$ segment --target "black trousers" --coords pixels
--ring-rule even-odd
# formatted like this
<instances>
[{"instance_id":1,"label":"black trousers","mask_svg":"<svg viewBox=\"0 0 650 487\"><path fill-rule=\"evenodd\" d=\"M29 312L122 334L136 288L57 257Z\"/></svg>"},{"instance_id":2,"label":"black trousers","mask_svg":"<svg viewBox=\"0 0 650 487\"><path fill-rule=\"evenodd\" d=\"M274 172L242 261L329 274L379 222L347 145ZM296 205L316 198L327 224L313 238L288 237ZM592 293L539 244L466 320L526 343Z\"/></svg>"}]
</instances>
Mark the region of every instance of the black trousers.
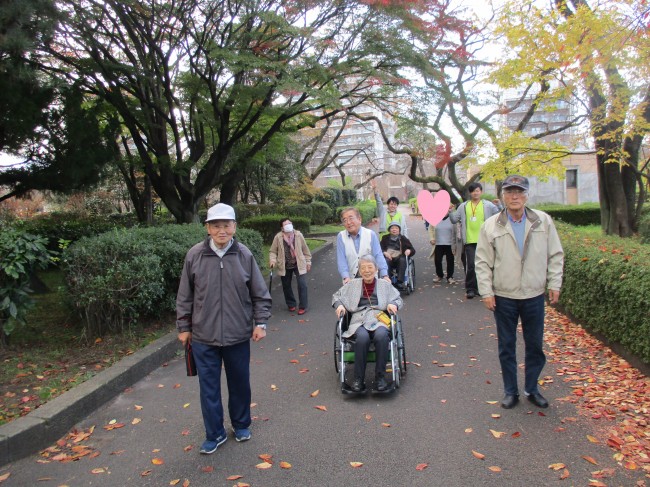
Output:
<instances>
[{"instance_id":1,"label":"black trousers","mask_svg":"<svg viewBox=\"0 0 650 487\"><path fill-rule=\"evenodd\" d=\"M447 269L447 277L448 279L453 277L455 260L451 245L436 245L434 251L434 260L436 273L438 277L443 278L443 258L446 257Z\"/></svg>"},{"instance_id":2,"label":"black trousers","mask_svg":"<svg viewBox=\"0 0 650 487\"><path fill-rule=\"evenodd\" d=\"M465 285L466 291L474 290L474 293L478 294L478 288L476 275L475 268L475 259L477 243L472 244L465 244L464 248L465 264L465 270L466 274L465 281Z\"/></svg>"},{"instance_id":3,"label":"black trousers","mask_svg":"<svg viewBox=\"0 0 650 487\"><path fill-rule=\"evenodd\" d=\"M403 254L399 256L391 259L386 258L388 269L388 273L390 277L392 271L395 269L397 270L397 279L401 284L404 280L406 268L406 261L407 257Z\"/></svg>"}]
</instances>

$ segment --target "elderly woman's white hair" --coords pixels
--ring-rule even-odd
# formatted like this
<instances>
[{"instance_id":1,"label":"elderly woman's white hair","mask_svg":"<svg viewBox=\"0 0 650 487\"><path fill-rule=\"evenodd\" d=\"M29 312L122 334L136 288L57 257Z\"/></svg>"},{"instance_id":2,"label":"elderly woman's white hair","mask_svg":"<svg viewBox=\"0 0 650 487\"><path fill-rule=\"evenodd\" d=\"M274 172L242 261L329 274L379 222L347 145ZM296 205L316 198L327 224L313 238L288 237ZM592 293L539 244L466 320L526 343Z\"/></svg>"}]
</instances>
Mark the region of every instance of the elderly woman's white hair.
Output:
<instances>
[{"instance_id":1,"label":"elderly woman's white hair","mask_svg":"<svg viewBox=\"0 0 650 487\"><path fill-rule=\"evenodd\" d=\"M362 261L373 263L372 264L376 267L374 268L378 268L378 265L375 259L372 255L368 254L362 255L364 256L359 257L359 264L360 266Z\"/></svg>"}]
</instances>

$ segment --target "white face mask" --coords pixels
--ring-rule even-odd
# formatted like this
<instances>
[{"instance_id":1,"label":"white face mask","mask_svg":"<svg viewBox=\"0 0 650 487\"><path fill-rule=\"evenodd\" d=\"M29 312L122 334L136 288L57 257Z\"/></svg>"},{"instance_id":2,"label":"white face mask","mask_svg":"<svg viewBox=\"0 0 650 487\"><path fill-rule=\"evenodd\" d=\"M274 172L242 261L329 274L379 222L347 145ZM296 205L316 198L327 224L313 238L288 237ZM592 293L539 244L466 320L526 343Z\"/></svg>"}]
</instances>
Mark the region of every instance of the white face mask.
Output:
<instances>
[{"instance_id":1,"label":"white face mask","mask_svg":"<svg viewBox=\"0 0 650 487\"><path fill-rule=\"evenodd\" d=\"M285 233L289 233L293 231L293 226L291 223L283 226L283 230Z\"/></svg>"}]
</instances>

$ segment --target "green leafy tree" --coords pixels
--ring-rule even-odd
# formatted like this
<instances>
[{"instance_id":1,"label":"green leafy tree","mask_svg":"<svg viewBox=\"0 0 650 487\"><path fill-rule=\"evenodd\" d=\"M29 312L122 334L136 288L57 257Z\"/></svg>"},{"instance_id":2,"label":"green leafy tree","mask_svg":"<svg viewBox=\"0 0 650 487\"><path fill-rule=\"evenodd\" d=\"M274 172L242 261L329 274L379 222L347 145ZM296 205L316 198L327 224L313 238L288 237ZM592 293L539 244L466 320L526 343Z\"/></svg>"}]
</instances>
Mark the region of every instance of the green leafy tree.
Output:
<instances>
[{"instance_id":1,"label":"green leafy tree","mask_svg":"<svg viewBox=\"0 0 650 487\"><path fill-rule=\"evenodd\" d=\"M589 131L595 145L597 156L602 229L607 233L626 237L636 231L645 194L644 185L647 181L641 149L650 127L650 40L647 22L648 6L646 1L614 0L595 2L584 0L557 0L547 6L531 1L519 1L506 4L497 22L497 33L504 35L508 48L494 77L503 87L532 83L554 86L548 90L549 96L571 97L581 106L589 121Z\"/></svg>"},{"instance_id":2,"label":"green leafy tree","mask_svg":"<svg viewBox=\"0 0 650 487\"><path fill-rule=\"evenodd\" d=\"M113 105L121 117L155 191L179 222L195 221L199 205L211 189L220 189L222 201L232 200L244 175L244 167L279 131L291 131L343 109L344 103L354 105L360 99L381 96L368 89L378 78L388 83L398 75L399 53L381 21L388 15L364 3L328 0L317 4L280 0L271 1L153 0L140 1L92 0L58 0L63 20L48 54L54 59L48 68L83 83L84 90ZM232 151L263 118L265 128L241 156L231 158ZM406 5L394 7L394 19L411 8Z\"/></svg>"}]
</instances>

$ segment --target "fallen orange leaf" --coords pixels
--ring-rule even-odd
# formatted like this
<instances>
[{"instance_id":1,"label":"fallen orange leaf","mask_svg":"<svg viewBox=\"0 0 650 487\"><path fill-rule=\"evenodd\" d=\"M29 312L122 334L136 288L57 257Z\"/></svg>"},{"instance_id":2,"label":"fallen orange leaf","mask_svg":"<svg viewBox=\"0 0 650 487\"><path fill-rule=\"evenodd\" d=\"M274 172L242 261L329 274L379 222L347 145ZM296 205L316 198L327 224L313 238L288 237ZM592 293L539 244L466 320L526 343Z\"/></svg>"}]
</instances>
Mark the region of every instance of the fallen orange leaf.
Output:
<instances>
[{"instance_id":1,"label":"fallen orange leaf","mask_svg":"<svg viewBox=\"0 0 650 487\"><path fill-rule=\"evenodd\" d=\"M228 476L226 480L230 481L235 480L237 480L243 478L243 475L240 475L236 474L234 475Z\"/></svg>"},{"instance_id":2,"label":"fallen orange leaf","mask_svg":"<svg viewBox=\"0 0 650 487\"><path fill-rule=\"evenodd\" d=\"M175 486L176 485L180 482L180 479L174 479L169 482L169 485Z\"/></svg>"},{"instance_id":3,"label":"fallen orange leaf","mask_svg":"<svg viewBox=\"0 0 650 487\"><path fill-rule=\"evenodd\" d=\"M549 465L548 468L556 471L562 469L566 468L566 465L563 463L556 463Z\"/></svg>"},{"instance_id":4,"label":"fallen orange leaf","mask_svg":"<svg viewBox=\"0 0 650 487\"><path fill-rule=\"evenodd\" d=\"M389 423L382 423L381 426L384 427L391 427L391 424Z\"/></svg>"},{"instance_id":5,"label":"fallen orange leaf","mask_svg":"<svg viewBox=\"0 0 650 487\"><path fill-rule=\"evenodd\" d=\"M214 467L212 466L205 466L201 468L202 472L206 473L210 473L214 471Z\"/></svg>"},{"instance_id":6,"label":"fallen orange leaf","mask_svg":"<svg viewBox=\"0 0 650 487\"><path fill-rule=\"evenodd\" d=\"M164 460L160 458L155 458L150 462L155 465L162 465L164 464Z\"/></svg>"},{"instance_id":7,"label":"fallen orange leaf","mask_svg":"<svg viewBox=\"0 0 650 487\"><path fill-rule=\"evenodd\" d=\"M352 467L354 468L358 468L364 465L363 464L362 462L356 462L352 461L354 462L349 462Z\"/></svg>"},{"instance_id":8,"label":"fallen orange leaf","mask_svg":"<svg viewBox=\"0 0 650 487\"><path fill-rule=\"evenodd\" d=\"M146 470L141 473L141 476L145 477L146 476L150 475L152 472L151 468Z\"/></svg>"},{"instance_id":9,"label":"fallen orange leaf","mask_svg":"<svg viewBox=\"0 0 650 487\"><path fill-rule=\"evenodd\" d=\"M569 478L570 474L568 470L568 469L565 468L562 473L560 477L561 480L563 480L567 478Z\"/></svg>"},{"instance_id":10,"label":"fallen orange leaf","mask_svg":"<svg viewBox=\"0 0 650 487\"><path fill-rule=\"evenodd\" d=\"M589 484L587 484L591 487L607 487L607 485L601 482L596 480L590 479Z\"/></svg>"},{"instance_id":11,"label":"fallen orange leaf","mask_svg":"<svg viewBox=\"0 0 650 487\"><path fill-rule=\"evenodd\" d=\"M428 466L428 464L426 463L421 463L416 466L416 470L421 471L427 468Z\"/></svg>"},{"instance_id":12,"label":"fallen orange leaf","mask_svg":"<svg viewBox=\"0 0 650 487\"><path fill-rule=\"evenodd\" d=\"M326 406L320 405L315 406L313 407L322 411L327 411L327 410Z\"/></svg>"},{"instance_id":13,"label":"fallen orange leaf","mask_svg":"<svg viewBox=\"0 0 650 487\"><path fill-rule=\"evenodd\" d=\"M369 414L365 414L365 416L364 416L366 420L366 421L370 421L372 418L373 417Z\"/></svg>"},{"instance_id":14,"label":"fallen orange leaf","mask_svg":"<svg viewBox=\"0 0 650 487\"><path fill-rule=\"evenodd\" d=\"M272 455L268 454L261 454L257 457L268 463L272 463L271 458L272 460Z\"/></svg>"},{"instance_id":15,"label":"fallen orange leaf","mask_svg":"<svg viewBox=\"0 0 650 487\"><path fill-rule=\"evenodd\" d=\"M505 436L506 434L505 432L501 432L490 429L490 433L496 438L501 438Z\"/></svg>"},{"instance_id":16,"label":"fallen orange leaf","mask_svg":"<svg viewBox=\"0 0 650 487\"><path fill-rule=\"evenodd\" d=\"M135 425L136 424L140 423L141 421L141 419L139 418L135 418L133 419L131 424Z\"/></svg>"},{"instance_id":17,"label":"fallen orange leaf","mask_svg":"<svg viewBox=\"0 0 650 487\"><path fill-rule=\"evenodd\" d=\"M261 469L268 469L272 467L272 464L267 462L263 462L256 465L256 468Z\"/></svg>"},{"instance_id":18,"label":"fallen orange leaf","mask_svg":"<svg viewBox=\"0 0 650 487\"><path fill-rule=\"evenodd\" d=\"M472 454L477 458L482 460L485 459L485 455L473 450L472 449Z\"/></svg>"},{"instance_id":19,"label":"fallen orange leaf","mask_svg":"<svg viewBox=\"0 0 650 487\"><path fill-rule=\"evenodd\" d=\"M598 465L598 463L593 457L587 456L582 456L583 459L590 463L595 464L593 465Z\"/></svg>"},{"instance_id":20,"label":"fallen orange leaf","mask_svg":"<svg viewBox=\"0 0 650 487\"><path fill-rule=\"evenodd\" d=\"M7 473L0 475L0 482L1 482L7 479L11 474L12 473L8 472Z\"/></svg>"},{"instance_id":21,"label":"fallen orange leaf","mask_svg":"<svg viewBox=\"0 0 650 487\"><path fill-rule=\"evenodd\" d=\"M191 482L187 479L185 479L182 485L182 487L189 487L190 483Z\"/></svg>"},{"instance_id":22,"label":"fallen orange leaf","mask_svg":"<svg viewBox=\"0 0 650 487\"><path fill-rule=\"evenodd\" d=\"M91 470L91 473L95 474L106 473L106 470L103 468L96 468Z\"/></svg>"},{"instance_id":23,"label":"fallen orange leaf","mask_svg":"<svg viewBox=\"0 0 650 487\"><path fill-rule=\"evenodd\" d=\"M318 396L318 395L320 391L318 390L316 390L310 394L311 397L315 397Z\"/></svg>"},{"instance_id":24,"label":"fallen orange leaf","mask_svg":"<svg viewBox=\"0 0 650 487\"><path fill-rule=\"evenodd\" d=\"M473 432L473 428L467 428L463 431L466 433L471 433Z\"/></svg>"},{"instance_id":25,"label":"fallen orange leaf","mask_svg":"<svg viewBox=\"0 0 650 487\"><path fill-rule=\"evenodd\" d=\"M493 419L497 419L501 418L501 415L499 414L494 413L496 414L491 414L491 416Z\"/></svg>"},{"instance_id":26,"label":"fallen orange leaf","mask_svg":"<svg viewBox=\"0 0 650 487\"><path fill-rule=\"evenodd\" d=\"M492 466L488 467L488 469L493 472L497 472L496 473L503 471L502 470L500 467L496 466Z\"/></svg>"},{"instance_id":27,"label":"fallen orange leaf","mask_svg":"<svg viewBox=\"0 0 650 487\"><path fill-rule=\"evenodd\" d=\"M636 470L637 468L637 466L635 462L633 461L626 461L624 465L626 469L632 470Z\"/></svg>"},{"instance_id":28,"label":"fallen orange leaf","mask_svg":"<svg viewBox=\"0 0 650 487\"><path fill-rule=\"evenodd\" d=\"M280 467L284 469L291 469L292 465L289 463L285 461L281 461L279 464Z\"/></svg>"},{"instance_id":29,"label":"fallen orange leaf","mask_svg":"<svg viewBox=\"0 0 650 487\"><path fill-rule=\"evenodd\" d=\"M521 436L521 433L519 432L515 432L510 436L513 438L517 438Z\"/></svg>"},{"instance_id":30,"label":"fallen orange leaf","mask_svg":"<svg viewBox=\"0 0 650 487\"><path fill-rule=\"evenodd\" d=\"M596 438L590 435L587 435L587 438L590 442L595 443L599 443L599 440Z\"/></svg>"},{"instance_id":31,"label":"fallen orange leaf","mask_svg":"<svg viewBox=\"0 0 650 487\"><path fill-rule=\"evenodd\" d=\"M136 405L134 406L135 410L142 410L143 408L144 407L140 405Z\"/></svg>"}]
</instances>

